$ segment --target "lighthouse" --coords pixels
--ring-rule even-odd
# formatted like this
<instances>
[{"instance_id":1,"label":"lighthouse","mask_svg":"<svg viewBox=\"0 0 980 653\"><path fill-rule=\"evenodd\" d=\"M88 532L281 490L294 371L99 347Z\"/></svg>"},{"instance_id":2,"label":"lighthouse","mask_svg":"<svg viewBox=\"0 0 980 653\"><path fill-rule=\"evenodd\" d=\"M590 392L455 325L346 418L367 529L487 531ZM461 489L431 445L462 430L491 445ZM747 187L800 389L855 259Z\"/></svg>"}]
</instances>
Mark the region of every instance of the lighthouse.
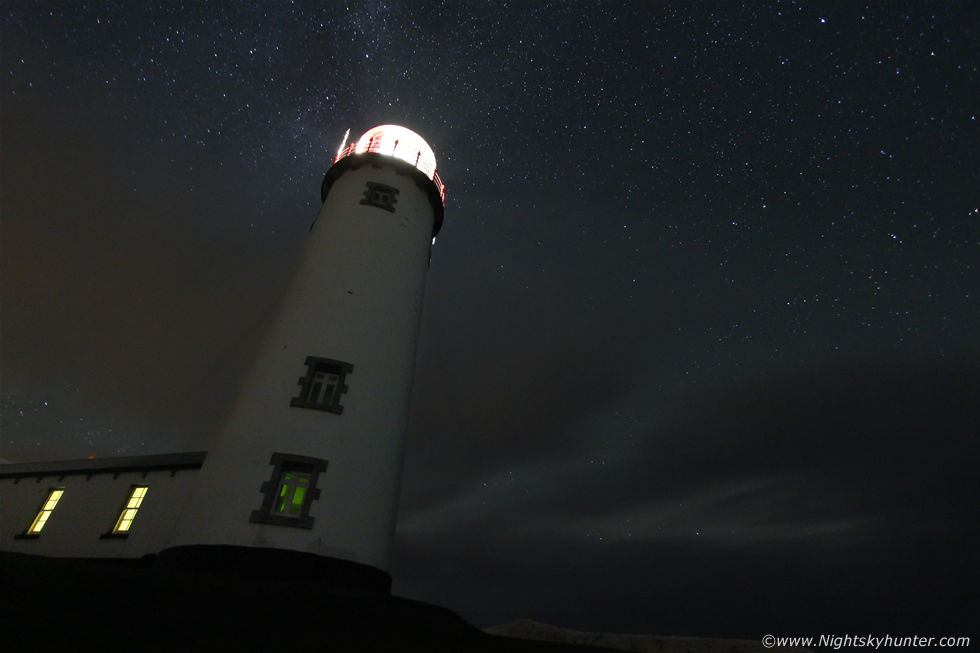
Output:
<instances>
[{"instance_id":1,"label":"lighthouse","mask_svg":"<svg viewBox=\"0 0 980 653\"><path fill-rule=\"evenodd\" d=\"M156 557L158 566L267 577L316 579L383 592L390 591L389 563L395 528L414 367L431 245L443 221L444 191L432 149L419 135L401 126L383 125L369 130L355 142L342 146L321 185L321 207L282 302L211 450L167 548Z\"/></svg>"}]
</instances>

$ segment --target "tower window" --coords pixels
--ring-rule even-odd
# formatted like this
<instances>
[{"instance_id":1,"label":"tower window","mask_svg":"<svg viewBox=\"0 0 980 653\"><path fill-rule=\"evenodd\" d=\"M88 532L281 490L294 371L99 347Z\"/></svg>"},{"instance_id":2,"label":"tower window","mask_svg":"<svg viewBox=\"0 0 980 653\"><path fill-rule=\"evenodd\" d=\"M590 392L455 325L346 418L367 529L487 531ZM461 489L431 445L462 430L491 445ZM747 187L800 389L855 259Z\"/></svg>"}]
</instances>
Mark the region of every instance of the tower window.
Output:
<instances>
[{"instance_id":1,"label":"tower window","mask_svg":"<svg viewBox=\"0 0 980 653\"><path fill-rule=\"evenodd\" d=\"M260 490L265 496L260 509L252 511L249 522L310 529L315 519L309 515L311 503L319 498L321 492L316 486L319 474L326 471L328 461L310 457L277 453L273 453L270 463L274 468L270 480L263 483Z\"/></svg>"},{"instance_id":2,"label":"tower window","mask_svg":"<svg viewBox=\"0 0 980 653\"><path fill-rule=\"evenodd\" d=\"M374 206L384 209L391 212L395 211L394 205L397 201L397 196L400 191L393 187L383 184L368 181L360 204Z\"/></svg>"},{"instance_id":3,"label":"tower window","mask_svg":"<svg viewBox=\"0 0 980 653\"><path fill-rule=\"evenodd\" d=\"M127 537L135 517L148 491L148 486L132 486L128 497L122 508L114 526L110 532L102 536L104 538L116 538Z\"/></svg>"},{"instance_id":4,"label":"tower window","mask_svg":"<svg viewBox=\"0 0 980 653\"><path fill-rule=\"evenodd\" d=\"M344 383L347 374L352 373L353 368L351 364L331 359L308 356L305 362L307 369L306 374L298 379L298 384L301 388L298 396L291 399L290 406L295 407L311 408L341 414L344 408L339 403L342 394L347 392L348 388Z\"/></svg>"},{"instance_id":5,"label":"tower window","mask_svg":"<svg viewBox=\"0 0 980 653\"><path fill-rule=\"evenodd\" d=\"M279 486L273 506L272 514L288 517L298 518L302 512L305 496L308 492L312 474L303 471L288 469L284 469L280 479Z\"/></svg>"},{"instance_id":6,"label":"tower window","mask_svg":"<svg viewBox=\"0 0 980 653\"><path fill-rule=\"evenodd\" d=\"M38 537L64 492L64 488L50 488L45 500L29 528L19 537L34 538Z\"/></svg>"}]
</instances>

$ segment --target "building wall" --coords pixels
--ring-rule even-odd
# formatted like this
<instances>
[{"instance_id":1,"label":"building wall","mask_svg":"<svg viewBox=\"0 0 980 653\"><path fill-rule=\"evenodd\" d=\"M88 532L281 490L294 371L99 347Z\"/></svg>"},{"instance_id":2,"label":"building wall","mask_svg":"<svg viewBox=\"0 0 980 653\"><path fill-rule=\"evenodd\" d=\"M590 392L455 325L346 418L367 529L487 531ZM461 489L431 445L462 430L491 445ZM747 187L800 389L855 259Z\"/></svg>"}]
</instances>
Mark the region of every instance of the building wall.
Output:
<instances>
[{"instance_id":1,"label":"building wall","mask_svg":"<svg viewBox=\"0 0 980 653\"><path fill-rule=\"evenodd\" d=\"M159 552L170 537L180 514L184 511L204 457L202 453L48 463L0 465L0 550L56 557L134 558ZM111 532L134 485L145 486L148 490L125 537L101 537ZM23 537L53 488L62 488L64 492L40 533L35 537Z\"/></svg>"}]
</instances>

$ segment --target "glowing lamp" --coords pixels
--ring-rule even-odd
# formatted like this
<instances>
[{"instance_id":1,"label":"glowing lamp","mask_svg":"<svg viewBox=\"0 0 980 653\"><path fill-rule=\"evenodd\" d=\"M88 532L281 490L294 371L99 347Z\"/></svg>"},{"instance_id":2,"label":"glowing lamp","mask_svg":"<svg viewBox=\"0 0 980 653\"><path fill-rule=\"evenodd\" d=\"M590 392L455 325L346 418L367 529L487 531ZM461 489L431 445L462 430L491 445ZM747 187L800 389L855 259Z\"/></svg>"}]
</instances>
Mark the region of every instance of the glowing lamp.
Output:
<instances>
[{"instance_id":1,"label":"glowing lamp","mask_svg":"<svg viewBox=\"0 0 980 653\"><path fill-rule=\"evenodd\" d=\"M362 153L371 152L393 157L406 161L425 173L429 179L433 179L436 169L436 160L432 150L421 136L406 128L394 125L383 125L374 128L365 133L355 144L355 153Z\"/></svg>"},{"instance_id":2,"label":"glowing lamp","mask_svg":"<svg viewBox=\"0 0 980 653\"><path fill-rule=\"evenodd\" d=\"M435 183L441 200L444 205L445 187L438 173L434 153L422 137L407 128L395 125L383 125L374 128L365 133L358 141L342 146L334 160L334 164L349 155L370 153L397 158L410 164L424 174L427 178ZM441 223L441 215L437 219L437 224Z\"/></svg>"}]
</instances>

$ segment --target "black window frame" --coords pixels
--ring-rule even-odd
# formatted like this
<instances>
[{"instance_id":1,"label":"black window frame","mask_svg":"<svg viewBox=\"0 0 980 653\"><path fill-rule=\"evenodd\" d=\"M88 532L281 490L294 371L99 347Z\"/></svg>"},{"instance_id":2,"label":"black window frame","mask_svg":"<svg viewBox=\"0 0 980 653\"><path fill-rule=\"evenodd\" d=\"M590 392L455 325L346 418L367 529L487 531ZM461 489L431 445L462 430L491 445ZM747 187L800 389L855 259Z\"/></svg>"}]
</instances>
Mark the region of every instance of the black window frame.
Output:
<instances>
[{"instance_id":1,"label":"black window frame","mask_svg":"<svg viewBox=\"0 0 980 653\"><path fill-rule=\"evenodd\" d=\"M297 383L300 387L299 395L291 399L290 406L325 411L341 415L345 407L340 404L341 396L347 392L349 388L345 383L346 375L353 373L353 365L345 362L327 358L307 356L304 364L308 367L305 375L299 378ZM332 394L330 403L309 400L315 387L316 374L319 372L337 375L338 379L336 387ZM314 396L319 397L319 390Z\"/></svg>"},{"instance_id":2,"label":"black window frame","mask_svg":"<svg viewBox=\"0 0 980 653\"><path fill-rule=\"evenodd\" d=\"M248 522L253 523L308 529L312 529L314 518L308 514L313 502L319 499L321 492L317 485L320 474L325 473L328 465L327 460L306 456L276 452L271 455L270 463L274 467L270 478L261 485L260 491L265 495L260 508L252 511ZM299 515L291 516L276 513L275 505L284 475L289 472L299 472L310 476L309 484L305 494Z\"/></svg>"},{"instance_id":3,"label":"black window frame","mask_svg":"<svg viewBox=\"0 0 980 653\"><path fill-rule=\"evenodd\" d=\"M374 206L388 211L394 213L398 195L400 191L396 188L388 185L375 182L366 182L366 187L362 198L359 203L362 205Z\"/></svg>"}]
</instances>

